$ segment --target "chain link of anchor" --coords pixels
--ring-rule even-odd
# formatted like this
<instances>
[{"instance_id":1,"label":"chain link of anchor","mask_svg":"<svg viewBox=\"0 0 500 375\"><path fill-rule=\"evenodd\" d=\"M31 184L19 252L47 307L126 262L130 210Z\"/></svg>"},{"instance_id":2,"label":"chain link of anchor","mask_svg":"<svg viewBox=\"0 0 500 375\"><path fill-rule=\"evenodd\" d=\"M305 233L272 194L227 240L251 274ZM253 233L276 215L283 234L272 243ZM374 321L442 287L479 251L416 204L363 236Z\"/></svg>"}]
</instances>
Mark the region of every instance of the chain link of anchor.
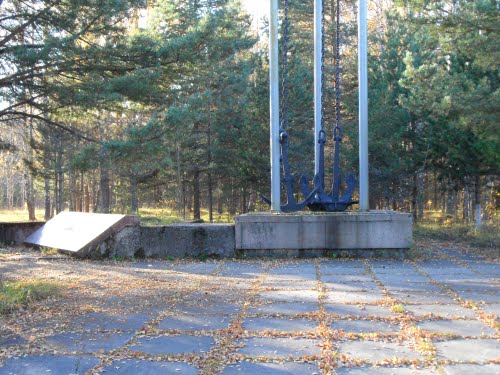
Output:
<instances>
[{"instance_id":1,"label":"chain link of anchor","mask_svg":"<svg viewBox=\"0 0 500 375\"><path fill-rule=\"evenodd\" d=\"M340 141L341 141L342 137L341 116L340 103L341 92L340 79L340 43L341 39L340 28L340 0L337 0L336 3L335 16L336 20L335 61L335 118L334 139Z\"/></svg>"}]
</instances>

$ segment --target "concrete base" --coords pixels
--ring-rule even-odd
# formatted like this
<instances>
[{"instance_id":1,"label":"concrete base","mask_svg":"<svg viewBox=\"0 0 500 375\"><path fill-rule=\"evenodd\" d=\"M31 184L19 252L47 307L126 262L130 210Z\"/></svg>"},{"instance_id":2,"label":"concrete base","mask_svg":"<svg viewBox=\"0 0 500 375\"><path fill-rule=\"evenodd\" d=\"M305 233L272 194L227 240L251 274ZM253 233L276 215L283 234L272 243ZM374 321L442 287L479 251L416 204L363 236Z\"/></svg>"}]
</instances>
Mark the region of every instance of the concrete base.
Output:
<instances>
[{"instance_id":1,"label":"concrete base","mask_svg":"<svg viewBox=\"0 0 500 375\"><path fill-rule=\"evenodd\" d=\"M0 223L0 244L9 245L22 245L26 238L45 224L45 222L20 222L18 223Z\"/></svg>"},{"instance_id":2,"label":"concrete base","mask_svg":"<svg viewBox=\"0 0 500 375\"><path fill-rule=\"evenodd\" d=\"M256 213L243 215L236 217L236 250L245 254L255 256L269 256L273 253L286 253L292 256L306 256L310 252L310 256L325 255L334 250L343 250L357 254L364 253L366 258L366 250L375 250L394 251L399 254L401 249L409 249L412 244L412 218L411 214L388 211L371 211L369 212L318 213L277 214L265 213Z\"/></svg>"},{"instance_id":3,"label":"concrete base","mask_svg":"<svg viewBox=\"0 0 500 375\"><path fill-rule=\"evenodd\" d=\"M133 226L128 226L99 244L91 253L89 257L98 258L114 257L127 258L164 258L168 257L185 258L205 256L221 257L235 257L234 225L228 224L178 224L174 225L153 227Z\"/></svg>"}]
</instances>

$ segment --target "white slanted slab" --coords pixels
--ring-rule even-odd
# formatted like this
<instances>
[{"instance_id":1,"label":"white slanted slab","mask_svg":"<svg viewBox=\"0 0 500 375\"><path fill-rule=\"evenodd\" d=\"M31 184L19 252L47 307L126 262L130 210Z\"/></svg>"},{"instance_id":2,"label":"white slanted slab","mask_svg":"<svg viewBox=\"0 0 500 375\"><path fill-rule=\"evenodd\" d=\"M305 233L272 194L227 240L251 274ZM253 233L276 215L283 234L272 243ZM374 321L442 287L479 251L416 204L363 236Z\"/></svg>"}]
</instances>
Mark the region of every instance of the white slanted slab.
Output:
<instances>
[{"instance_id":1,"label":"white slanted slab","mask_svg":"<svg viewBox=\"0 0 500 375\"><path fill-rule=\"evenodd\" d=\"M52 219L39 229L28 237L24 242L28 244L53 248L74 253L85 252L92 246L97 245L111 235L117 232L127 225L139 225L139 217L127 215L103 214L73 212L62 212Z\"/></svg>"}]
</instances>

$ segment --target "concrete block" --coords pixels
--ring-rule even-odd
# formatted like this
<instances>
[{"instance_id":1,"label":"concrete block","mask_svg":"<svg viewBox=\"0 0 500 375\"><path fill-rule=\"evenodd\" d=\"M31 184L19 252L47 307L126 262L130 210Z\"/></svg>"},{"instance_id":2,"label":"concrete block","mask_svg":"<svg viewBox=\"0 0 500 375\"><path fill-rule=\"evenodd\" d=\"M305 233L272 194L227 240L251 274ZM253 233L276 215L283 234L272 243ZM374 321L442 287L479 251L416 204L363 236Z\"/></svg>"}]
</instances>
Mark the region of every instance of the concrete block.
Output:
<instances>
[{"instance_id":1,"label":"concrete block","mask_svg":"<svg viewBox=\"0 0 500 375\"><path fill-rule=\"evenodd\" d=\"M161 227L141 227L142 246L146 257L164 257L171 256L176 258L197 257L202 255L224 257L230 257L235 255L234 225L228 224L181 224Z\"/></svg>"},{"instance_id":2,"label":"concrete block","mask_svg":"<svg viewBox=\"0 0 500 375\"><path fill-rule=\"evenodd\" d=\"M27 237L37 230L45 224L44 222L21 222L17 223L0 223L0 243L7 245L19 245L23 243Z\"/></svg>"},{"instance_id":3,"label":"concrete block","mask_svg":"<svg viewBox=\"0 0 500 375\"><path fill-rule=\"evenodd\" d=\"M270 250L287 251L307 250L315 253L319 250L342 250L409 249L412 244L412 218L410 214L387 211L372 211L366 212L327 213L323 214L312 213L286 214L257 213L241 215L236 218L236 250L261 250L265 253Z\"/></svg>"}]
</instances>

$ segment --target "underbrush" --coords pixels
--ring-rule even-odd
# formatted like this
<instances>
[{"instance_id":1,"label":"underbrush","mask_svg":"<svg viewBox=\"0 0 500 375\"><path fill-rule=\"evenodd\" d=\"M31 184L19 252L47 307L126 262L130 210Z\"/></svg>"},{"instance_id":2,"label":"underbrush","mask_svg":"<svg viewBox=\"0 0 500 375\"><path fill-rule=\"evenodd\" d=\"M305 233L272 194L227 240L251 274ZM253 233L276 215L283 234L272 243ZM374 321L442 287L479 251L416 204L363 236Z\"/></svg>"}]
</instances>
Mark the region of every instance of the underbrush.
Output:
<instances>
[{"instance_id":1,"label":"underbrush","mask_svg":"<svg viewBox=\"0 0 500 375\"><path fill-rule=\"evenodd\" d=\"M186 214L186 220L178 216L176 210L165 208L140 208L138 214L140 217L142 225L151 226L159 226L173 224L192 220L192 213L188 212ZM229 223L234 222L234 217L227 212L220 214L217 212L213 212L213 219L214 223ZM209 223L209 211L203 209L201 212L201 218L205 223Z\"/></svg>"},{"instance_id":2,"label":"underbrush","mask_svg":"<svg viewBox=\"0 0 500 375\"><path fill-rule=\"evenodd\" d=\"M473 225L459 224L429 224L419 223L414 226L414 235L416 240L423 239L428 239L442 241L459 242L473 247L484 248L493 248L500 249L500 227L495 225L484 225L479 231Z\"/></svg>"},{"instance_id":3,"label":"underbrush","mask_svg":"<svg viewBox=\"0 0 500 375\"><path fill-rule=\"evenodd\" d=\"M32 280L22 280L24 281L0 282L0 315L9 313L17 309L28 306L31 303L45 299L49 297L59 295L60 291L60 286L56 284L42 281Z\"/></svg>"}]
</instances>

